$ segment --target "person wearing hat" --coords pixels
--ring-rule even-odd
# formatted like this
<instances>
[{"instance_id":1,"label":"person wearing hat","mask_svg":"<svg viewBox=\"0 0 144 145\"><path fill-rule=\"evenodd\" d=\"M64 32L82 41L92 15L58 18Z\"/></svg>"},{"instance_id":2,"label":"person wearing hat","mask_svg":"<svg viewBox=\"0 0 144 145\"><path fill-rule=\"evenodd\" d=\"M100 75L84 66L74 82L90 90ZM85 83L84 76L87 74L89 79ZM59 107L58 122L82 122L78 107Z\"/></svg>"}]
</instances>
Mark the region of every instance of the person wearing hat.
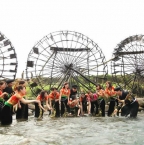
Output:
<instances>
[{"instance_id":1,"label":"person wearing hat","mask_svg":"<svg viewBox=\"0 0 144 145\"><path fill-rule=\"evenodd\" d=\"M117 96L118 96L117 101L118 99L118 105L114 112L115 112L115 116L117 113L117 116L119 116L119 112L122 107L123 107L126 97L129 93L128 91L125 91L120 88L122 87L117 87L113 90L115 91Z\"/></svg>"}]
</instances>

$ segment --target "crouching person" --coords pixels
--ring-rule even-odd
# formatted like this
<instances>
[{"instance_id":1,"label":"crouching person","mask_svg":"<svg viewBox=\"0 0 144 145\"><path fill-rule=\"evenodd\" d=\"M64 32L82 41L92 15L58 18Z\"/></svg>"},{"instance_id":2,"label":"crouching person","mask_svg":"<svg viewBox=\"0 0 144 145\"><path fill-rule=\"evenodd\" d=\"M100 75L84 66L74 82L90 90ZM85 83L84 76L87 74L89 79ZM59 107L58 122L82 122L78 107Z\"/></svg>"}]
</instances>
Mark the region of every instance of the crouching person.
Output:
<instances>
[{"instance_id":1,"label":"crouching person","mask_svg":"<svg viewBox=\"0 0 144 145\"><path fill-rule=\"evenodd\" d=\"M88 95L90 96L91 108L91 114L98 116L99 112L98 107L99 107L98 103L98 99L97 101L98 97L97 94L94 94L90 91L88 91Z\"/></svg>"},{"instance_id":2,"label":"crouching person","mask_svg":"<svg viewBox=\"0 0 144 145\"><path fill-rule=\"evenodd\" d=\"M128 94L125 100L125 105L122 107L121 112L121 116L126 116L130 115L130 117L136 118L137 116L138 111L139 107L139 104L135 97L131 94Z\"/></svg>"},{"instance_id":3,"label":"crouching person","mask_svg":"<svg viewBox=\"0 0 144 145\"><path fill-rule=\"evenodd\" d=\"M37 100L41 103L37 104L39 103L35 103L35 117L39 119L42 119L43 117L43 113L47 110L44 108L44 104L46 101L46 105L48 109L48 110L52 110L51 109L48 103L48 96L47 91L41 91L40 95L37 96L36 100Z\"/></svg>"},{"instance_id":4,"label":"crouching person","mask_svg":"<svg viewBox=\"0 0 144 145\"><path fill-rule=\"evenodd\" d=\"M70 99L68 103L68 104L70 108L70 112L71 114L73 110L77 115L78 117L80 115L81 107L80 103L79 105L79 100L80 99L76 98L76 96L74 96L71 98Z\"/></svg>"},{"instance_id":5,"label":"crouching person","mask_svg":"<svg viewBox=\"0 0 144 145\"><path fill-rule=\"evenodd\" d=\"M82 108L81 109L81 113L83 116L85 112L86 113L87 112L89 116L91 113L90 114L91 110L91 104L89 95L84 93L81 93L80 100L80 104Z\"/></svg>"},{"instance_id":6,"label":"crouching person","mask_svg":"<svg viewBox=\"0 0 144 145\"><path fill-rule=\"evenodd\" d=\"M118 103L118 105L114 112L114 116L115 115L119 116L119 112L123 106L124 106L126 97L129 93L130 92L126 91L123 90L119 87L115 88L114 91L115 91L118 98L117 97Z\"/></svg>"}]
</instances>

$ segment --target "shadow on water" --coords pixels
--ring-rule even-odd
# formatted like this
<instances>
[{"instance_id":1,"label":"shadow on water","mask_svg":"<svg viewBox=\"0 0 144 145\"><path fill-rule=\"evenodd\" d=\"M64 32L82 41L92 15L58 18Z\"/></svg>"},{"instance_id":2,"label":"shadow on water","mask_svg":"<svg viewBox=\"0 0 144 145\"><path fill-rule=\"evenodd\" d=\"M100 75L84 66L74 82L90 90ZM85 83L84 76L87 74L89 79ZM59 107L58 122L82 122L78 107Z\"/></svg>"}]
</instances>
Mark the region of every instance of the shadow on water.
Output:
<instances>
[{"instance_id":1,"label":"shadow on water","mask_svg":"<svg viewBox=\"0 0 144 145\"><path fill-rule=\"evenodd\" d=\"M143 121L144 113L138 114L138 118L134 119L127 118L121 117L79 117L57 118L51 118L46 115L45 114L43 120L36 120L34 117L30 116L28 121L16 121L15 116L13 116L13 124L9 126L0 126L0 144L5 145L42 145L118 145L122 144L129 145L144 145L144 128Z\"/></svg>"}]
</instances>

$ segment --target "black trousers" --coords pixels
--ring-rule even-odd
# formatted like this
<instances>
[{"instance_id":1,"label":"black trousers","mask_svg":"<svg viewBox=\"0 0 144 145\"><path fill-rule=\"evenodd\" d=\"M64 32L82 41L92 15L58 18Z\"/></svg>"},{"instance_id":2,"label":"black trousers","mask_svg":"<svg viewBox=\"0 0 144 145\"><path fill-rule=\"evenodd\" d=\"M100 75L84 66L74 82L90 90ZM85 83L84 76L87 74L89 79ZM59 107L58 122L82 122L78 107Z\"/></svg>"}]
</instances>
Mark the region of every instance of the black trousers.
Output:
<instances>
[{"instance_id":1,"label":"black trousers","mask_svg":"<svg viewBox=\"0 0 144 145\"><path fill-rule=\"evenodd\" d=\"M70 108L70 111L72 114L77 116L77 115L79 108L80 107L73 107L75 108Z\"/></svg>"},{"instance_id":2,"label":"black trousers","mask_svg":"<svg viewBox=\"0 0 144 145\"><path fill-rule=\"evenodd\" d=\"M139 108L139 103L136 101L130 105L130 117L135 117L133 118L137 117L138 110Z\"/></svg>"},{"instance_id":3,"label":"black trousers","mask_svg":"<svg viewBox=\"0 0 144 145\"><path fill-rule=\"evenodd\" d=\"M40 108L38 104L39 103L35 103L35 117L38 118L42 118L43 116L43 111L44 113L43 109ZM41 103L42 107L44 107L43 104L42 105Z\"/></svg>"},{"instance_id":4,"label":"black trousers","mask_svg":"<svg viewBox=\"0 0 144 145\"><path fill-rule=\"evenodd\" d=\"M105 117L105 101L106 100L102 99L97 100L99 101L99 107L102 113L102 117Z\"/></svg>"},{"instance_id":5,"label":"black trousers","mask_svg":"<svg viewBox=\"0 0 144 145\"><path fill-rule=\"evenodd\" d=\"M99 112L98 109L99 105L97 100L92 102L91 103L91 113L94 113L94 108L96 107L95 115L96 114L100 113Z\"/></svg>"},{"instance_id":6,"label":"black trousers","mask_svg":"<svg viewBox=\"0 0 144 145\"><path fill-rule=\"evenodd\" d=\"M83 112L85 112L86 114L87 110L87 101L84 101L82 102Z\"/></svg>"},{"instance_id":7,"label":"black trousers","mask_svg":"<svg viewBox=\"0 0 144 145\"><path fill-rule=\"evenodd\" d=\"M112 99L110 101L108 112L108 116L111 116L115 108L115 101L116 100Z\"/></svg>"},{"instance_id":8,"label":"black trousers","mask_svg":"<svg viewBox=\"0 0 144 145\"><path fill-rule=\"evenodd\" d=\"M24 103L20 102L21 108L18 108L16 114L16 119L21 119L28 120L28 105L26 104L22 104Z\"/></svg>"},{"instance_id":9,"label":"black trousers","mask_svg":"<svg viewBox=\"0 0 144 145\"><path fill-rule=\"evenodd\" d=\"M121 108L121 116L128 116L126 115L130 114L130 106L131 105L127 104Z\"/></svg>"},{"instance_id":10,"label":"black trousers","mask_svg":"<svg viewBox=\"0 0 144 145\"><path fill-rule=\"evenodd\" d=\"M69 113L70 109L68 105L67 106L68 100L67 99L63 101L61 101L61 117L65 112L65 107Z\"/></svg>"},{"instance_id":11,"label":"black trousers","mask_svg":"<svg viewBox=\"0 0 144 145\"><path fill-rule=\"evenodd\" d=\"M12 116L11 107L10 107L6 105L4 105L3 109L2 107L1 116L1 124L4 125L8 125L12 124Z\"/></svg>"},{"instance_id":12,"label":"black trousers","mask_svg":"<svg viewBox=\"0 0 144 145\"><path fill-rule=\"evenodd\" d=\"M0 101L0 121L1 119L1 112L4 105L4 102L2 101Z\"/></svg>"},{"instance_id":13,"label":"black trousers","mask_svg":"<svg viewBox=\"0 0 144 145\"><path fill-rule=\"evenodd\" d=\"M137 101L133 102L135 103L127 104L123 107L122 106L121 112L121 116L126 116L130 114L130 117L134 117L133 118L137 117L138 109L139 109L139 105Z\"/></svg>"},{"instance_id":14,"label":"black trousers","mask_svg":"<svg viewBox=\"0 0 144 145\"><path fill-rule=\"evenodd\" d=\"M60 101L56 101L55 103L54 101L54 107L56 111L55 117L60 117L59 102Z\"/></svg>"}]
</instances>

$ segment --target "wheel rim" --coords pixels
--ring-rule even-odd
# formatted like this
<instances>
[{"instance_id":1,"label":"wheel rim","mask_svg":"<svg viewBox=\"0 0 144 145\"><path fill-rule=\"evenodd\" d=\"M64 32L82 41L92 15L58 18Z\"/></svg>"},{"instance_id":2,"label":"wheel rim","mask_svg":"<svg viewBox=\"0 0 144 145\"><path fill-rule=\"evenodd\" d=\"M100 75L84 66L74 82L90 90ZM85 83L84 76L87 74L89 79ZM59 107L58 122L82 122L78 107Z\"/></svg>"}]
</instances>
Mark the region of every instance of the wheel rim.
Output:
<instances>
[{"instance_id":1,"label":"wheel rim","mask_svg":"<svg viewBox=\"0 0 144 145\"><path fill-rule=\"evenodd\" d=\"M14 48L10 40L5 37L4 34L3 35L0 31L0 69L1 67L0 72L0 78L3 79L15 79L17 71L18 62L17 61L17 56Z\"/></svg>"},{"instance_id":2,"label":"wheel rim","mask_svg":"<svg viewBox=\"0 0 144 145\"><path fill-rule=\"evenodd\" d=\"M36 95L35 87L37 87L41 89L48 89L48 90L52 87L58 87L58 88L62 87L64 81L68 81L70 85L70 86L74 84L78 85L80 91L89 89L92 89L94 84L97 82L102 82L102 80L106 79L107 71L107 66L108 65L104 64L105 60L105 56L104 56L102 51L95 42L94 42L90 39L84 35L80 33L71 31L61 31L57 32L51 33L50 34L44 37L38 42L36 44L31 51L28 56L27 62L26 73L27 78L29 79L33 78L30 84L36 83L38 85L36 86L31 88L34 94L35 93ZM82 88L83 85L83 90Z\"/></svg>"},{"instance_id":3,"label":"wheel rim","mask_svg":"<svg viewBox=\"0 0 144 145\"><path fill-rule=\"evenodd\" d=\"M125 88L130 90L134 93L140 95L142 95L143 91L143 87L144 73L144 69L143 65L144 61L143 62L144 52L144 39L143 35L136 35L128 37L124 40L119 44L118 44L113 53L113 57L117 58L113 60L111 64L111 68L113 77L116 82L120 85L121 85ZM122 82L122 84L119 83Z\"/></svg>"}]
</instances>

